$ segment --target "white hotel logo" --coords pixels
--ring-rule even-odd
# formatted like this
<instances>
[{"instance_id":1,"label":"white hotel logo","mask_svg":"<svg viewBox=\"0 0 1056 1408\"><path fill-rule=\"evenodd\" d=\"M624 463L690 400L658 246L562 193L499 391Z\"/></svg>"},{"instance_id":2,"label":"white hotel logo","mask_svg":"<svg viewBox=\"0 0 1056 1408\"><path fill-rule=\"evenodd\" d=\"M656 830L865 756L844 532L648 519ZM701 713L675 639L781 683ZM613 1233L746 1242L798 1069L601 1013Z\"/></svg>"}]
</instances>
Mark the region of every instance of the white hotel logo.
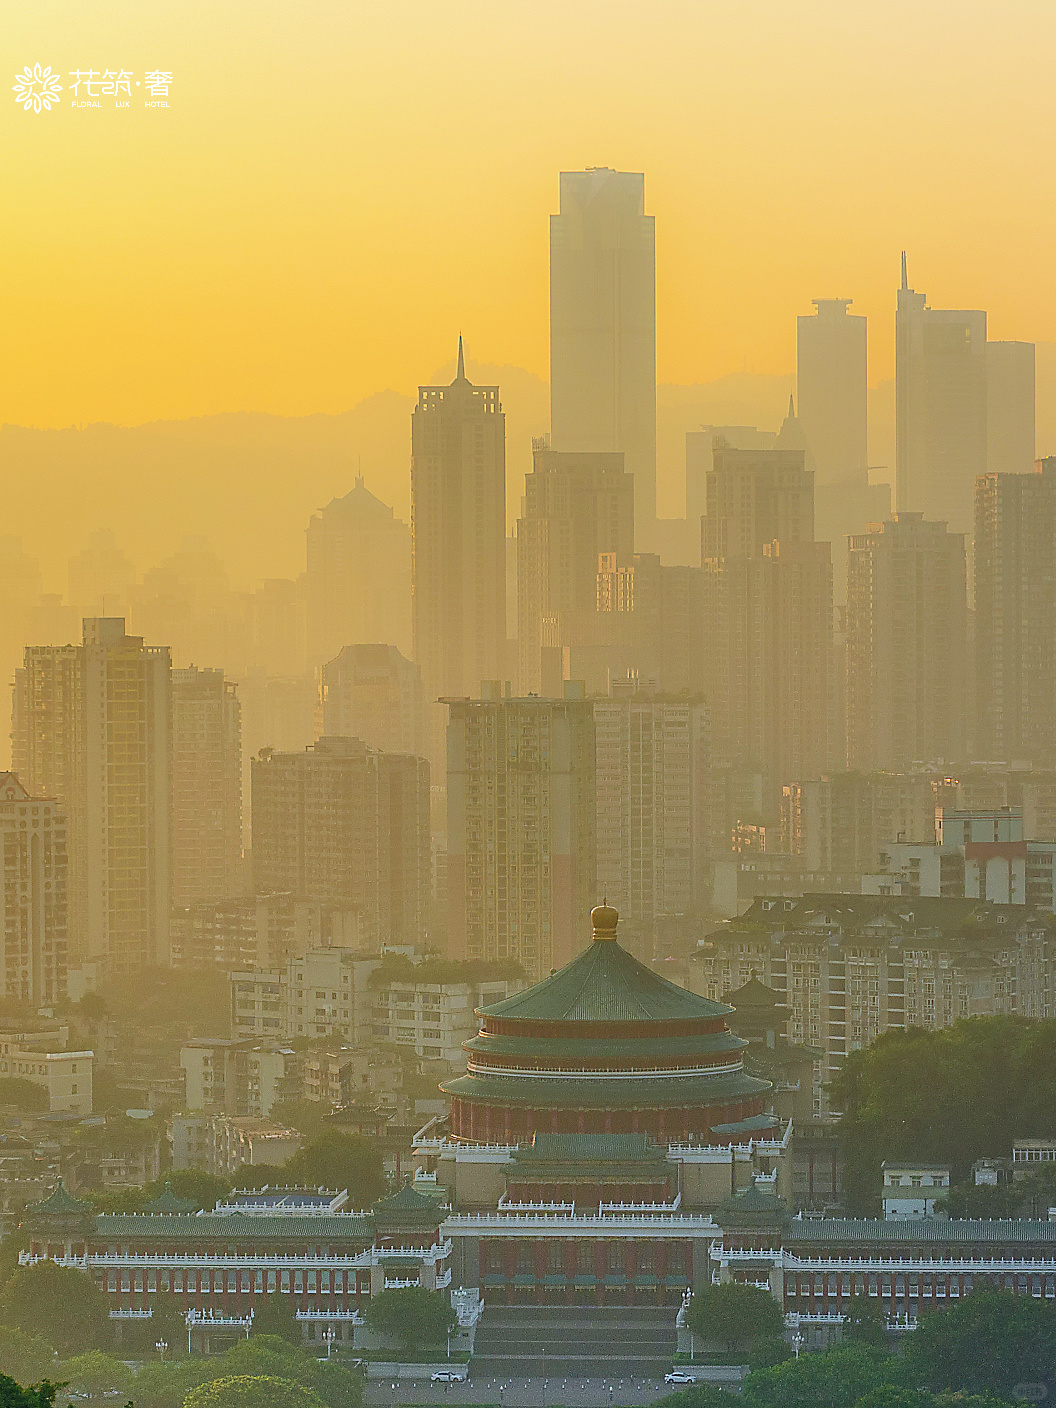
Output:
<instances>
[{"instance_id":1,"label":"white hotel logo","mask_svg":"<svg viewBox=\"0 0 1056 1408\"><path fill-rule=\"evenodd\" d=\"M16 75L16 81L13 87L16 102L21 103L26 111L31 109L38 114L43 109L50 111L52 106L60 101L59 95L62 90L57 74L53 74L50 66L43 68L38 62L32 69L27 64L22 74Z\"/></svg>"},{"instance_id":2,"label":"white hotel logo","mask_svg":"<svg viewBox=\"0 0 1056 1408\"><path fill-rule=\"evenodd\" d=\"M107 70L71 71L69 89L74 107L103 107L102 98L114 98L116 107L129 107L133 96L132 88L143 88L150 96L144 99L143 106L168 107L167 99L173 76L172 72L157 70L146 72L140 80L133 80L133 73L123 69L116 71ZM26 111L48 111L61 101L59 94L64 92L58 76L50 66L44 67L38 62L32 68L27 64L22 73L16 75L13 87L16 102L21 104Z\"/></svg>"}]
</instances>

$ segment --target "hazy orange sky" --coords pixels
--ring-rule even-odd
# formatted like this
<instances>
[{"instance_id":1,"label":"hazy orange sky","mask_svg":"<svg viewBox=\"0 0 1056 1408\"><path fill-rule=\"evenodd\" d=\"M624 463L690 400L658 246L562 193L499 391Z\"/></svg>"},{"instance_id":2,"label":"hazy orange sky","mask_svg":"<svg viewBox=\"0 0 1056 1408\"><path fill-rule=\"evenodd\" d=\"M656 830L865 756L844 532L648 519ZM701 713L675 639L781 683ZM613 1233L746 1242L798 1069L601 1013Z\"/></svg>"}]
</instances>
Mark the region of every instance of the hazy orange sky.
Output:
<instances>
[{"instance_id":1,"label":"hazy orange sky","mask_svg":"<svg viewBox=\"0 0 1056 1408\"><path fill-rule=\"evenodd\" d=\"M871 381L890 376L893 307L900 248L909 248L911 280L938 306L987 308L992 337L1056 340L1053 54L1056 10L1050 3L857 3L844 0L738 4L660 0L381 0L247 0L39 0L6 7L2 23L9 76L0 87L0 168L6 217L0 224L0 420L32 425L145 420L244 409L292 414L342 410L382 387L407 391L446 359L461 328L476 359L547 373L547 214L556 209L558 171L602 164L646 172L647 209L657 217L659 379L687 384L744 369L779 373L794 369L794 318L817 296L850 296L870 318ZM145 111L137 89L130 108L71 109L68 90L51 113L23 112L10 89L17 71L35 62L70 69L172 70L170 108Z\"/></svg>"}]
</instances>

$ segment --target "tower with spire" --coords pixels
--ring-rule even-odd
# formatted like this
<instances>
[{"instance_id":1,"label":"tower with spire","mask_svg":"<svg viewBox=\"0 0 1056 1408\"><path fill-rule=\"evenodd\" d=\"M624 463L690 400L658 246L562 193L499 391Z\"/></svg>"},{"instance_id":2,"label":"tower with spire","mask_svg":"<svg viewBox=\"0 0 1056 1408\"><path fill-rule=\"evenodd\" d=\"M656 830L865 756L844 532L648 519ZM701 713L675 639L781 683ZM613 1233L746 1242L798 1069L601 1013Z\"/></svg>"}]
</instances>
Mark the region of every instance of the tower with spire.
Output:
<instances>
[{"instance_id":1,"label":"tower with spire","mask_svg":"<svg viewBox=\"0 0 1056 1408\"><path fill-rule=\"evenodd\" d=\"M506 642L505 600L506 509L505 504L505 424L497 386L476 386L466 377L463 339L459 335L455 379L448 385L421 386L412 419L412 620L414 656L420 671L429 713L429 754L434 770L445 767L444 710L434 702L443 697L478 697L482 680L504 679Z\"/></svg>"}]
</instances>

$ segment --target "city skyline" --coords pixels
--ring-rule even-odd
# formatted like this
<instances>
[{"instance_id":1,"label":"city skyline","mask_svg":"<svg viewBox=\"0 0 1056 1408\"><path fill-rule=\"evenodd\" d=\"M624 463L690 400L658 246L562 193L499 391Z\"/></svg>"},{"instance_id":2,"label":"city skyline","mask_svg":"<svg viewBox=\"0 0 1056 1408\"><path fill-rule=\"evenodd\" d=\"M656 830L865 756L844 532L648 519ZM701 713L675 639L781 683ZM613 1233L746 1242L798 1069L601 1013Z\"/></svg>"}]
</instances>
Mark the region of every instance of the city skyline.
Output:
<instances>
[{"instance_id":1,"label":"city skyline","mask_svg":"<svg viewBox=\"0 0 1056 1408\"><path fill-rule=\"evenodd\" d=\"M1000 21L979 4L953 36L938 0L918 8L910 51L897 13L834 17L818 2L792 16L771 5L749 29L748 17L663 4L645 13L619 3L599 33L588 4L571 12L545 2L483 26L471 0L456 5L443 25L415 2L376 15L318 0L308 21L269 6L257 31L244 34L199 3L144 16L113 0L84 17L24 11L7 28L14 67L48 61L64 73L93 62L145 67L160 60L174 73L168 111L27 113L13 102L0 111L7 187L20 193L18 218L5 231L0 294L23 335L3 349L1 420L22 424L134 423L224 411L335 412L389 386L410 393L426 367L441 363L457 330L490 359L544 375L548 360L546 218L556 207L557 172L601 165L646 173L657 230L658 379L685 385L735 371L786 372L794 365L794 320L817 297L850 297L874 325L870 361L877 381L893 368L893 291L901 248L938 307L987 307L993 338L1056 341L1056 292L1045 242L1047 198L1030 176L1046 166L1051 144L1044 56L1056 19L1038 4L1021 3ZM695 55L724 53L702 87ZM928 48L940 42L949 62L936 73ZM446 144L421 140L425 113ZM973 221L962 219L966 189L975 192ZM586 71L574 58L587 46L598 61ZM402 334L410 320L419 326L414 348Z\"/></svg>"}]
</instances>

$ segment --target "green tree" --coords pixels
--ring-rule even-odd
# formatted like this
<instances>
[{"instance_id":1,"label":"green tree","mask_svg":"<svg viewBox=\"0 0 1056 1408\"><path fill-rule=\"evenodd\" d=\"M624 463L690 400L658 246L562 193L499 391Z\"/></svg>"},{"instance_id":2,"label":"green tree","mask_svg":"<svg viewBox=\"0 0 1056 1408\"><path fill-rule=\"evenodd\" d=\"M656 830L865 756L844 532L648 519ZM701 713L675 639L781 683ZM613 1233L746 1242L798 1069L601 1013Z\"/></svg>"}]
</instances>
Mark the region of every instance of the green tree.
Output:
<instances>
[{"instance_id":1,"label":"green tree","mask_svg":"<svg viewBox=\"0 0 1056 1408\"><path fill-rule=\"evenodd\" d=\"M72 1391L86 1394L89 1399L99 1399L116 1391L126 1394L132 1387L134 1376L128 1366L120 1360L99 1350L92 1350L63 1362L61 1371L63 1379L67 1381Z\"/></svg>"},{"instance_id":2,"label":"green tree","mask_svg":"<svg viewBox=\"0 0 1056 1408\"><path fill-rule=\"evenodd\" d=\"M0 1373L0 1408L52 1408L59 1386L46 1380L27 1388L22 1387L16 1380Z\"/></svg>"},{"instance_id":3,"label":"green tree","mask_svg":"<svg viewBox=\"0 0 1056 1408\"><path fill-rule=\"evenodd\" d=\"M23 1112L32 1113L48 1107L48 1093L46 1089L22 1077L1 1077L0 1082L0 1105L10 1105Z\"/></svg>"},{"instance_id":4,"label":"green tree","mask_svg":"<svg viewBox=\"0 0 1056 1408\"><path fill-rule=\"evenodd\" d=\"M253 1304L252 1336L257 1339L261 1336L278 1337L291 1344L301 1346L303 1338L300 1325L296 1318L296 1306L292 1295L277 1292L257 1297Z\"/></svg>"},{"instance_id":5,"label":"green tree","mask_svg":"<svg viewBox=\"0 0 1056 1408\"><path fill-rule=\"evenodd\" d=\"M1003 1154L1016 1139L1056 1124L1056 1020L1035 1021L1014 1016L968 1017L943 1030L899 1029L884 1033L866 1049L848 1054L832 1085L832 1102L841 1109L840 1135L845 1164L844 1190L852 1212L871 1216L878 1210L881 1162L886 1159L910 1159L951 1163L954 1183L967 1183L973 1162L982 1156ZM927 1082L918 1077L922 1070L929 1072Z\"/></svg>"},{"instance_id":6,"label":"green tree","mask_svg":"<svg viewBox=\"0 0 1056 1408\"><path fill-rule=\"evenodd\" d=\"M699 1383L668 1395L654 1402L651 1408L738 1408L739 1396L711 1384Z\"/></svg>"},{"instance_id":7,"label":"green tree","mask_svg":"<svg viewBox=\"0 0 1056 1408\"><path fill-rule=\"evenodd\" d=\"M289 1380L268 1375L241 1375L215 1379L192 1390L184 1400L184 1408L326 1408L321 1398L311 1390Z\"/></svg>"},{"instance_id":8,"label":"green tree","mask_svg":"<svg viewBox=\"0 0 1056 1408\"><path fill-rule=\"evenodd\" d=\"M967 1183L951 1186L948 1195L936 1202L937 1210L946 1212L949 1217L959 1219L979 1219L1010 1218L1015 1216L1024 1198L1024 1188L1022 1184L984 1185Z\"/></svg>"},{"instance_id":9,"label":"green tree","mask_svg":"<svg viewBox=\"0 0 1056 1408\"><path fill-rule=\"evenodd\" d=\"M930 1312L920 1318L916 1332L907 1339L906 1363L919 1382L932 1390L1007 1396L1020 1382L1045 1382L1051 1386L1056 1364L1056 1307L1047 1301L1000 1291L979 1290L944 1310Z\"/></svg>"},{"instance_id":10,"label":"green tree","mask_svg":"<svg viewBox=\"0 0 1056 1408\"><path fill-rule=\"evenodd\" d=\"M329 1105L319 1101L297 1100L278 1101L272 1106L269 1119L299 1132L309 1141L315 1140L327 1130L329 1117L331 1110Z\"/></svg>"},{"instance_id":11,"label":"green tree","mask_svg":"<svg viewBox=\"0 0 1056 1408\"><path fill-rule=\"evenodd\" d=\"M289 1183L291 1175L286 1167L267 1164L241 1165L234 1173L234 1185L237 1190L256 1190L266 1187L283 1187Z\"/></svg>"},{"instance_id":12,"label":"green tree","mask_svg":"<svg viewBox=\"0 0 1056 1408\"><path fill-rule=\"evenodd\" d=\"M348 1190L351 1203L357 1207L367 1207L385 1191L385 1181L380 1147L372 1141L359 1135L328 1130L304 1146L288 1161L286 1168L290 1182L300 1181L309 1186Z\"/></svg>"},{"instance_id":13,"label":"green tree","mask_svg":"<svg viewBox=\"0 0 1056 1408\"><path fill-rule=\"evenodd\" d=\"M779 1335L757 1337L750 1345L748 1353L748 1365L751 1370L770 1368L794 1357L794 1349Z\"/></svg>"},{"instance_id":14,"label":"green tree","mask_svg":"<svg viewBox=\"0 0 1056 1408\"><path fill-rule=\"evenodd\" d=\"M780 1336L783 1326L782 1310L767 1290L734 1282L728 1282L718 1286L709 1285L694 1294L686 1316L686 1326L704 1341L719 1344L728 1354L739 1354L745 1351L757 1340Z\"/></svg>"},{"instance_id":15,"label":"green tree","mask_svg":"<svg viewBox=\"0 0 1056 1408\"><path fill-rule=\"evenodd\" d=\"M53 1346L42 1336L17 1329L0 1327L0 1372L22 1383L34 1383L42 1380L55 1371L56 1356Z\"/></svg>"},{"instance_id":16,"label":"green tree","mask_svg":"<svg viewBox=\"0 0 1056 1408\"><path fill-rule=\"evenodd\" d=\"M901 1386L907 1382L904 1366L896 1357L863 1345L839 1345L823 1353L802 1355L772 1368L750 1373L745 1382L741 1397L743 1408L849 1408L860 1399L888 1385Z\"/></svg>"},{"instance_id":17,"label":"green tree","mask_svg":"<svg viewBox=\"0 0 1056 1408\"><path fill-rule=\"evenodd\" d=\"M46 1333L61 1355L73 1355L110 1344L111 1332L107 1299L88 1275L72 1268L61 1267L46 1260L16 1270L0 1291L0 1323L34 1334Z\"/></svg>"},{"instance_id":18,"label":"green tree","mask_svg":"<svg viewBox=\"0 0 1056 1408\"><path fill-rule=\"evenodd\" d=\"M885 1314L879 1299L863 1295L852 1297L846 1308L842 1334L844 1342L865 1344L882 1349L887 1348L887 1340Z\"/></svg>"},{"instance_id":19,"label":"green tree","mask_svg":"<svg viewBox=\"0 0 1056 1408\"><path fill-rule=\"evenodd\" d=\"M368 1327L376 1333L395 1337L408 1349L422 1350L444 1344L447 1331L457 1323L457 1318L440 1293L419 1287L408 1287L384 1291L371 1298L365 1311Z\"/></svg>"},{"instance_id":20,"label":"green tree","mask_svg":"<svg viewBox=\"0 0 1056 1408\"><path fill-rule=\"evenodd\" d=\"M166 1184L171 1185L172 1193L179 1198L193 1201L198 1209L210 1210L231 1192L233 1186L230 1179L195 1168L168 1171L145 1188L145 1201L150 1201L164 1193Z\"/></svg>"},{"instance_id":21,"label":"green tree","mask_svg":"<svg viewBox=\"0 0 1056 1408\"><path fill-rule=\"evenodd\" d=\"M218 1372L222 1375L268 1375L287 1379L316 1393L328 1408L359 1408L362 1395L362 1382L359 1376L335 1362L317 1359L313 1352L292 1345L278 1336L264 1335L242 1341L226 1354L219 1363Z\"/></svg>"}]
</instances>

